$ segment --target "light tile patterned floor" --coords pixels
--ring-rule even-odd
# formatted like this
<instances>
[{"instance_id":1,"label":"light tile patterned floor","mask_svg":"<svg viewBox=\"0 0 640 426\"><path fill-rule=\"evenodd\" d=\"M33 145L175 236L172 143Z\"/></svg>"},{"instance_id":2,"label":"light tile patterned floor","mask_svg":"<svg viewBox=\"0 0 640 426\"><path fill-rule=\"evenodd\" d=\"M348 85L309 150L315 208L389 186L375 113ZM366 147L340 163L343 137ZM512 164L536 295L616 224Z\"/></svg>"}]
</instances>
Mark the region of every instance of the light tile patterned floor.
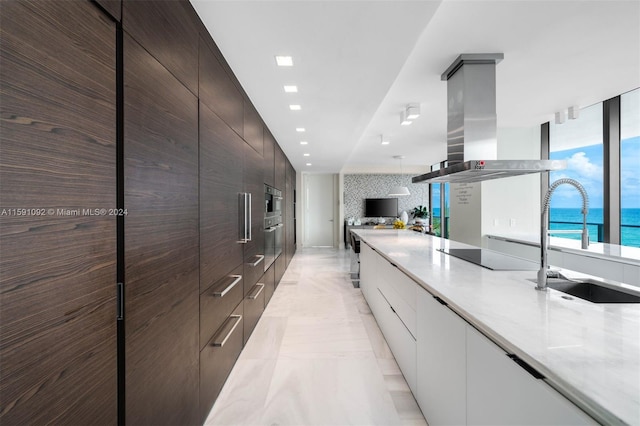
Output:
<instances>
[{"instance_id":1,"label":"light tile patterned floor","mask_svg":"<svg viewBox=\"0 0 640 426\"><path fill-rule=\"evenodd\" d=\"M359 289L354 289L349 278L349 251L333 249L300 249L296 254L230 375L206 422L207 425L306 425L338 426L343 425L427 425Z\"/></svg>"}]
</instances>

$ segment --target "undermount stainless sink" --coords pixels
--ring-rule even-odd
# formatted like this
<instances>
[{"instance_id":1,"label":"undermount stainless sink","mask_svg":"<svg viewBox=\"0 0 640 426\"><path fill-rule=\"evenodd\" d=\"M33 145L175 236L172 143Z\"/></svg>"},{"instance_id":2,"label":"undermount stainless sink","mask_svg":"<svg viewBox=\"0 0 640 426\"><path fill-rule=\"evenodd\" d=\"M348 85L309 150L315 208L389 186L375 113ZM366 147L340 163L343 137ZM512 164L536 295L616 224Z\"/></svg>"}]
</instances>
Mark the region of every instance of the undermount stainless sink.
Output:
<instances>
[{"instance_id":1,"label":"undermount stainless sink","mask_svg":"<svg viewBox=\"0 0 640 426\"><path fill-rule=\"evenodd\" d=\"M640 303L640 295L634 294L620 290L586 281L584 282L579 282L563 279L559 279L549 278L547 284L548 287L594 303Z\"/></svg>"}]
</instances>

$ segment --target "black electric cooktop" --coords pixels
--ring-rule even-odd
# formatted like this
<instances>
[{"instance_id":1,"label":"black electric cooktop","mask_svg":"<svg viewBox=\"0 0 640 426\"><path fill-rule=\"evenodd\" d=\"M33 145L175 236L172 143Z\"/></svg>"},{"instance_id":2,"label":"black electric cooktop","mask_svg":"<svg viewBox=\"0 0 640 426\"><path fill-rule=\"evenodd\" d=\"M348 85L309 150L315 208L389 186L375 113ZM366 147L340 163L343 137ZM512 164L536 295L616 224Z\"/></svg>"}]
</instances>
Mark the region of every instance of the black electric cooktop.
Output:
<instances>
[{"instance_id":1,"label":"black electric cooktop","mask_svg":"<svg viewBox=\"0 0 640 426\"><path fill-rule=\"evenodd\" d=\"M491 250L478 248L470 249L465 249L445 248L436 250L489 269L499 271L534 271L539 269L539 264L525 259L507 255Z\"/></svg>"}]
</instances>

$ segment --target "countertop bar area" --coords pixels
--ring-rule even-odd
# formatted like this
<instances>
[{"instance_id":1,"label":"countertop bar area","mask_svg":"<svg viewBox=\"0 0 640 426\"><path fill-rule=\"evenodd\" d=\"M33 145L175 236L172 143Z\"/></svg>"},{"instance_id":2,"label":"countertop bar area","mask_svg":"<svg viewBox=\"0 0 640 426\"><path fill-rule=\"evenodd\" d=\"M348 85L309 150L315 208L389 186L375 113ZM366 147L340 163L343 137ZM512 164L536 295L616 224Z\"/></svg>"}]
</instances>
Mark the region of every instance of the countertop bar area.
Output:
<instances>
[{"instance_id":1,"label":"countertop bar area","mask_svg":"<svg viewBox=\"0 0 640 426\"><path fill-rule=\"evenodd\" d=\"M369 246L430 293L446 302L449 308L507 352L515 354L543 375L547 383L599 422L605 424L640 424L640 304L595 304L576 298L570 300L563 298L564 293L551 289L546 292L535 291L535 271L492 271L445 254L437 249L471 248L464 244L403 230L358 230L353 231ZM574 278L585 275L566 270L561 270L567 277Z\"/></svg>"}]
</instances>

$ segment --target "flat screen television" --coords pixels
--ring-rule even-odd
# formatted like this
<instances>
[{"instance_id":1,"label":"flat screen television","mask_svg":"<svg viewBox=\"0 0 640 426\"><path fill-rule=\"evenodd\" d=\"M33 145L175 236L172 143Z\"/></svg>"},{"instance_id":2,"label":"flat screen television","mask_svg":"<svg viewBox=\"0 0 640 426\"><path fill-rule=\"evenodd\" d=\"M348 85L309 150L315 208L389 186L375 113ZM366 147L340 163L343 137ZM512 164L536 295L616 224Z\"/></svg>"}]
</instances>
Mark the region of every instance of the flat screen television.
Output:
<instances>
[{"instance_id":1,"label":"flat screen television","mask_svg":"<svg viewBox=\"0 0 640 426\"><path fill-rule=\"evenodd\" d=\"M365 201L365 217L373 218L374 217L398 217L398 198L366 198Z\"/></svg>"}]
</instances>

